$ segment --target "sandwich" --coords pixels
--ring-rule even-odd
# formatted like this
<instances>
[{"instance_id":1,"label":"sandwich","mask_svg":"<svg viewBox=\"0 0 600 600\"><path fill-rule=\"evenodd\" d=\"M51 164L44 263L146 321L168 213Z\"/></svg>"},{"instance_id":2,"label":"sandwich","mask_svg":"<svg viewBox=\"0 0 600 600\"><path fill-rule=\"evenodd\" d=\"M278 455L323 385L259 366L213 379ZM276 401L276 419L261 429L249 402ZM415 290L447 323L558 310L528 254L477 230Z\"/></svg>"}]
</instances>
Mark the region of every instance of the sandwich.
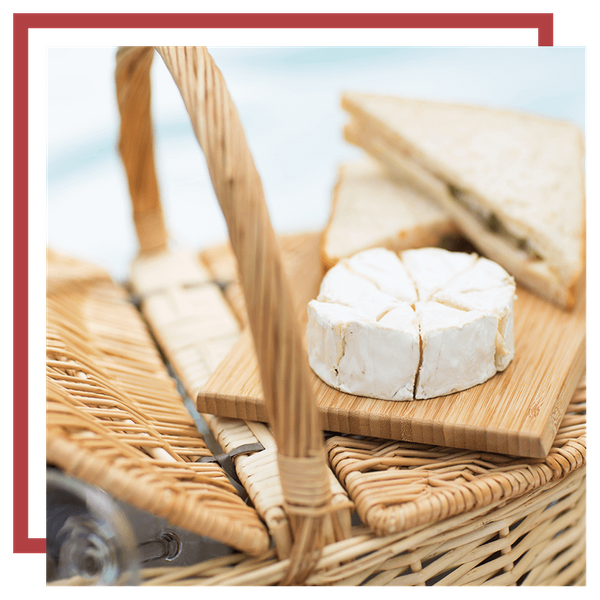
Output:
<instances>
[{"instance_id":1,"label":"sandwich","mask_svg":"<svg viewBox=\"0 0 600 600\"><path fill-rule=\"evenodd\" d=\"M382 165L366 156L364 158L346 162L341 165L338 172L338 178L334 191L330 217L321 239L321 256L323 265L326 270L333 266L340 260L363 250L380 247L397 252L406 249L441 245L443 240L457 236L458 230L446 213L430 198L404 181L391 176Z\"/></svg>"},{"instance_id":2,"label":"sandwich","mask_svg":"<svg viewBox=\"0 0 600 600\"><path fill-rule=\"evenodd\" d=\"M352 116L344 131L346 140L360 147L384 164L390 171L417 186L434 199L479 251L500 264L523 286L567 309L573 307L583 277L585 262L585 204L583 139L580 130L572 124L532 115L488 108L356 93L345 93L341 105Z\"/></svg>"}]
</instances>

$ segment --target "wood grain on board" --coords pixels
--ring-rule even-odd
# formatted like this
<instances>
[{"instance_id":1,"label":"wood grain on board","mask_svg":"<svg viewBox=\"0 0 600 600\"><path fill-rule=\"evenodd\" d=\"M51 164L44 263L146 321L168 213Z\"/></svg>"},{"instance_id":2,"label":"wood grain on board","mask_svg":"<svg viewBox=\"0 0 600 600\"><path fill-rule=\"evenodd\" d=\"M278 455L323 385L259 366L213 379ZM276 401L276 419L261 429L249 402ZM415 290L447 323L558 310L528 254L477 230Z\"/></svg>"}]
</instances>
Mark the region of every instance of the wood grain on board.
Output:
<instances>
[{"instance_id":1,"label":"wood grain on board","mask_svg":"<svg viewBox=\"0 0 600 600\"><path fill-rule=\"evenodd\" d=\"M515 357L509 367L483 384L458 393L431 399L406 402L385 401L345 394L326 385L311 370L311 376L324 430L530 457L544 457L549 451L569 401L585 368L585 288L573 312L566 312L519 286L514 308ZM250 332L246 328L237 343L219 366L197 397L198 411L229 417L260 421L267 420L260 380ZM323 273L320 262L318 233L282 238L282 251L303 330L307 329L307 302L317 295Z\"/></svg>"}]
</instances>

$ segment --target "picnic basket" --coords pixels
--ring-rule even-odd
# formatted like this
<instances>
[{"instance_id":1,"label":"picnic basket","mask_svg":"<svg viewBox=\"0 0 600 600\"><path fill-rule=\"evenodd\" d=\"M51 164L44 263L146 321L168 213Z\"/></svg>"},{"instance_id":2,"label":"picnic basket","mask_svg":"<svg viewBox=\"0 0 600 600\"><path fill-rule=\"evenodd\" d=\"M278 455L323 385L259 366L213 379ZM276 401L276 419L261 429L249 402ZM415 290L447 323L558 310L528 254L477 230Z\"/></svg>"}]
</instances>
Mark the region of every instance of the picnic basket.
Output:
<instances>
[{"instance_id":1,"label":"picnic basket","mask_svg":"<svg viewBox=\"0 0 600 600\"><path fill-rule=\"evenodd\" d=\"M586 389L584 376L570 403L549 455L542 459L528 459L320 431L318 409L308 382L307 365L297 317L299 310L286 276L304 254L318 249L319 233L277 237L271 227L260 182L236 111L221 74L205 48L156 47L181 92L229 229L230 243L191 253L170 248L154 167L150 98L150 67L156 50L150 47L122 47L117 54L116 83L121 122L119 148L128 179L140 252L132 264L129 287L115 284L100 268L48 251L47 300L47 461L117 498L203 536L216 539L232 547L229 555L187 566L145 568L138 573L141 585L585 585L585 517ZM191 399L241 335L252 333L270 424L201 415L225 453L215 459L180 398L176 379ZM228 476L233 468L251 502L245 503ZM76 577L58 584L94 583Z\"/></svg>"}]
</instances>

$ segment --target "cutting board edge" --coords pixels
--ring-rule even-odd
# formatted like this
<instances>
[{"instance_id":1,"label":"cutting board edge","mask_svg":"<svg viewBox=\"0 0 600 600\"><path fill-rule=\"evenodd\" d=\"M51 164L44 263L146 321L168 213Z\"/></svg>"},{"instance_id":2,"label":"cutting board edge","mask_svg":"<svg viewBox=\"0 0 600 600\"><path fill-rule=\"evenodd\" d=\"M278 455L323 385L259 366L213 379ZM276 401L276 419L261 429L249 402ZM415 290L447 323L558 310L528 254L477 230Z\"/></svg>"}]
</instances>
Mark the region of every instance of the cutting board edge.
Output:
<instances>
[{"instance_id":1,"label":"cutting board edge","mask_svg":"<svg viewBox=\"0 0 600 600\"><path fill-rule=\"evenodd\" d=\"M375 434L368 424L358 433L355 427L350 432L348 427L332 426L333 411L328 412L326 408L319 408L322 430L327 431L334 431L338 433L355 435L428 445L454 448L458 450L469 450L478 452L516 456L524 458L544 458L552 447L553 435L549 443L540 435L533 433L522 433L515 439L515 431L504 429L483 429L468 425L454 425L451 433L453 438L458 437L465 441L457 443L448 438L448 432L444 433L439 423L426 420L419 420L417 431L422 431L429 428L438 432L430 439L422 439L422 436L392 434L384 436ZM197 395L196 403L197 411L223 417L268 423L264 399L244 397L245 402L240 404L238 396L200 390ZM405 431L411 431L411 424L407 419ZM518 450L514 451L514 443L518 444ZM475 436L479 442L470 442ZM485 443L480 442L485 438Z\"/></svg>"},{"instance_id":2,"label":"cutting board edge","mask_svg":"<svg viewBox=\"0 0 600 600\"><path fill-rule=\"evenodd\" d=\"M203 413L210 414L215 416L268 423L268 419L264 400L258 398L244 397L244 403L239 402L239 397L235 395L229 395L205 390L201 390L197 393L195 405L199 413Z\"/></svg>"},{"instance_id":3,"label":"cutting board edge","mask_svg":"<svg viewBox=\"0 0 600 600\"><path fill-rule=\"evenodd\" d=\"M542 433L541 438L542 448L545 453L539 458L545 458L549 453L552 447L556 434L565 415L571 399L582 377L586 370L587 357L586 346L586 335L584 335L577 355L566 377L553 409L561 418L554 420L549 420L545 429Z\"/></svg>"},{"instance_id":4,"label":"cutting board edge","mask_svg":"<svg viewBox=\"0 0 600 600\"><path fill-rule=\"evenodd\" d=\"M366 423L364 428L338 428L340 433L344 433L369 437L388 439L404 442L417 443L430 446L438 446L487 453L515 456L526 458L544 458L549 452L552 442L547 448L540 432L521 432L517 435L515 431L510 429L493 429L464 424L453 424L451 429L444 431L444 425L437 422L424 419L411 419L398 419L392 424L391 432L385 435L381 435L373 431L369 423ZM320 412L324 430L335 430L332 426L332 412L320 407ZM335 422L345 421L336 416Z\"/></svg>"}]
</instances>

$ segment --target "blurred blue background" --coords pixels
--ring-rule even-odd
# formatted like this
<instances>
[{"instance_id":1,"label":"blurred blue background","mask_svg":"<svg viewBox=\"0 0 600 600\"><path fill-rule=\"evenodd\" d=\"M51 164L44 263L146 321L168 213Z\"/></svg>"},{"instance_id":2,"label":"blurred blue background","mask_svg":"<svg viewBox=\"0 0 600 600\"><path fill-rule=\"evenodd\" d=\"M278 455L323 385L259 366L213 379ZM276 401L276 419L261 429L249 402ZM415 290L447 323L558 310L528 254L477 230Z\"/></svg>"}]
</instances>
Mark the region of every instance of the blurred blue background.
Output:
<instances>
[{"instance_id":1,"label":"blurred blue background","mask_svg":"<svg viewBox=\"0 0 600 600\"><path fill-rule=\"evenodd\" d=\"M507 107L572 121L584 129L585 107L585 50L581 48L384 48L380 47L242 48L208 48L223 73L242 120L262 181L275 230L283 232L321 229L327 220L337 167L342 160L360 155L360 151L344 142L341 131L346 118L340 107L340 95L345 89ZM126 278L129 264L137 250L126 181L116 150L119 123L113 79L116 48L53 48L48 50L48 244L53 248L104 266L118 279ZM210 183L204 161L177 89L158 54L153 65L153 105L156 140L156 156L160 187L169 230L174 244L198 248L226 239L226 228Z\"/></svg>"}]
</instances>

